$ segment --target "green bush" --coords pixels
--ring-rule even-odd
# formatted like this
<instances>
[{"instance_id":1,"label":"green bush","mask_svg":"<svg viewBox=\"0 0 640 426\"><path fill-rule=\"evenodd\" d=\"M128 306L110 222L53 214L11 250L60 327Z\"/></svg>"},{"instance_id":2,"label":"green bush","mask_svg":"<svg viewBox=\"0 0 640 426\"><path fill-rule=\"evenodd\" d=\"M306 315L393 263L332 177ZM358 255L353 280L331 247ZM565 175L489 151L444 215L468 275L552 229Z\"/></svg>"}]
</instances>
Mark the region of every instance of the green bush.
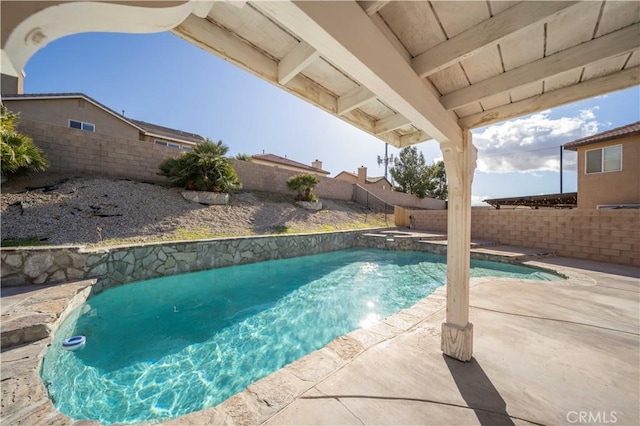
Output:
<instances>
[{"instance_id":1,"label":"green bush","mask_svg":"<svg viewBox=\"0 0 640 426\"><path fill-rule=\"evenodd\" d=\"M221 140L215 143L208 139L195 147L193 151L187 152L176 158L167 158L159 165L160 175L165 176L171 186L182 187L188 190L220 192L227 192L241 185L238 177L229 160L225 155L228 151L228 147L224 145Z\"/></svg>"},{"instance_id":2,"label":"green bush","mask_svg":"<svg viewBox=\"0 0 640 426\"><path fill-rule=\"evenodd\" d=\"M301 174L290 177L287 181L288 188L292 190L297 191L296 200L299 201L317 201L317 196L312 192L315 187L319 182L318 177L314 174L309 173L305 174Z\"/></svg>"},{"instance_id":3,"label":"green bush","mask_svg":"<svg viewBox=\"0 0 640 426\"><path fill-rule=\"evenodd\" d=\"M3 105L1 105L0 140L1 162L1 171L2 175L7 176L22 171L43 171L50 166L44 154L34 143L31 138L18 132L15 127L17 123L17 115L9 110Z\"/></svg>"}]
</instances>

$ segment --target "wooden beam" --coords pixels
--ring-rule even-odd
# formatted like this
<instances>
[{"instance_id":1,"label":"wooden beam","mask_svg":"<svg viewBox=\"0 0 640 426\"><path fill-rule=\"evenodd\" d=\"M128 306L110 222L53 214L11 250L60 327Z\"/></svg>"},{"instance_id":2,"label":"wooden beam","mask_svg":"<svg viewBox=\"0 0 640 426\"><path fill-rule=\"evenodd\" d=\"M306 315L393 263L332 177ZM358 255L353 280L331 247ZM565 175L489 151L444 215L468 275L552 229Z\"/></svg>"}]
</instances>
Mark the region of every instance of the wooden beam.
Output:
<instances>
[{"instance_id":1,"label":"wooden beam","mask_svg":"<svg viewBox=\"0 0 640 426\"><path fill-rule=\"evenodd\" d=\"M410 121L400 114L396 114L391 116L381 119L376 122L374 126L374 133L377 135L391 131L405 126L411 123Z\"/></svg>"},{"instance_id":2,"label":"wooden beam","mask_svg":"<svg viewBox=\"0 0 640 426\"><path fill-rule=\"evenodd\" d=\"M337 101L337 113L341 115L345 114L359 107L376 99L376 95L365 87L359 87L355 89L344 95L339 97Z\"/></svg>"},{"instance_id":3,"label":"wooden beam","mask_svg":"<svg viewBox=\"0 0 640 426\"><path fill-rule=\"evenodd\" d=\"M208 14L213 7L215 0L202 0L194 3L194 8L192 13L199 17L204 18L206 18Z\"/></svg>"},{"instance_id":4,"label":"wooden beam","mask_svg":"<svg viewBox=\"0 0 640 426\"><path fill-rule=\"evenodd\" d=\"M279 2L252 2L258 9L288 30L321 52L322 56L373 93L387 105L410 120L415 126L439 141L451 141L457 144L462 144L462 131L457 123L441 105L437 96L434 95L390 42L355 2L319 2L295 1Z\"/></svg>"},{"instance_id":5,"label":"wooden beam","mask_svg":"<svg viewBox=\"0 0 640 426\"><path fill-rule=\"evenodd\" d=\"M417 56L412 61L412 66L419 76L426 77L473 55L484 49L494 46L501 41L515 33L550 19L567 8L579 3L578 1L562 2L553 1L537 2L524 1L488 19Z\"/></svg>"},{"instance_id":6,"label":"wooden beam","mask_svg":"<svg viewBox=\"0 0 640 426\"><path fill-rule=\"evenodd\" d=\"M596 39L575 46L480 82L442 96L441 101L444 107L451 110L465 106L487 97L502 93L532 83L541 81L549 77L605 59L625 54L640 48L640 24L635 24Z\"/></svg>"},{"instance_id":7,"label":"wooden beam","mask_svg":"<svg viewBox=\"0 0 640 426\"><path fill-rule=\"evenodd\" d=\"M640 84L640 65L622 71L549 92L517 102L461 118L458 123L464 128L469 129L483 126L539 111L578 101L584 99L631 87Z\"/></svg>"},{"instance_id":8,"label":"wooden beam","mask_svg":"<svg viewBox=\"0 0 640 426\"><path fill-rule=\"evenodd\" d=\"M375 14L391 1L368 1L362 0L357 2L366 14L370 16Z\"/></svg>"},{"instance_id":9,"label":"wooden beam","mask_svg":"<svg viewBox=\"0 0 640 426\"><path fill-rule=\"evenodd\" d=\"M278 82L282 85L284 85L319 57L320 53L303 40L278 63Z\"/></svg>"}]
</instances>

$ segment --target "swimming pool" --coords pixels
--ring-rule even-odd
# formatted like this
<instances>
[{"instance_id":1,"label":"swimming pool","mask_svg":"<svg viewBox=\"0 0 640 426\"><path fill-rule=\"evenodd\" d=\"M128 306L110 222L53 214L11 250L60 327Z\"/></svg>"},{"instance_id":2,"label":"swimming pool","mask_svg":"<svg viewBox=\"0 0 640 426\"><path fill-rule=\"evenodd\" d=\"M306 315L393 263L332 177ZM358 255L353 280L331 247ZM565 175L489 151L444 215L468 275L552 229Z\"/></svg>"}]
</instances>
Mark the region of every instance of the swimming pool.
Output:
<instances>
[{"instance_id":1,"label":"swimming pool","mask_svg":"<svg viewBox=\"0 0 640 426\"><path fill-rule=\"evenodd\" d=\"M71 418L96 420L105 423L127 423L172 418L219 404L255 381L355 329L367 326L419 301L445 282L445 257L417 252L400 252L364 249L345 251L217 269L149 280L117 287L97 295L73 312L57 331L52 345L44 359L41 375L56 408ZM496 276L539 279L558 279L552 275L521 266L473 260L471 276ZM62 349L62 340L75 335L86 335L86 347L73 353Z\"/></svg>"}]
</instances>

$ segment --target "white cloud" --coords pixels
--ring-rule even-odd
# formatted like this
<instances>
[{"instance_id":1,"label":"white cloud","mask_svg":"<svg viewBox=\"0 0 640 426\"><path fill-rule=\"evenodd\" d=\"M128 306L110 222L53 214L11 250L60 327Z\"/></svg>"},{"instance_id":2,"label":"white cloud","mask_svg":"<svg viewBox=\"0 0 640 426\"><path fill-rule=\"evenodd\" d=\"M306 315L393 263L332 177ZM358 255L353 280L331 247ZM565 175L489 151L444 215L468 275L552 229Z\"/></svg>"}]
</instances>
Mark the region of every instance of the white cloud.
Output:
<instances>
[{"instance_id":1,"label":"white cloud","mask_svg":"<svg viewBox=\"0 0 640 426\"><path fill-rule=\"evenodd\" d=\"M478 149L478 171L491 172L525 172L530 173L544 171L559 171L560 146L571 141L597 133L600 125L596 118L597 106L589 109L581 110L575 117L563 117L555 119L550 117L550 111L545 111L523 118L512 120L489 127L478 133L474 133L473 138L474 144ZM576 168L575 154L564 151L563 170L571 170Z\"/></svg>"},{"instance_id":2,"label":"white cloud","mask_svg":"<svg viewBox=\"0 0 640 426\"><path fill-rule=\"evenodd\" d=\"M483 196L480 196L472 195L471 200L471 205L474 206L482 206L486 207L490 205L482 201L485 199L489 199L494 198L496 197Z\"/></svg>"}]
</instances>

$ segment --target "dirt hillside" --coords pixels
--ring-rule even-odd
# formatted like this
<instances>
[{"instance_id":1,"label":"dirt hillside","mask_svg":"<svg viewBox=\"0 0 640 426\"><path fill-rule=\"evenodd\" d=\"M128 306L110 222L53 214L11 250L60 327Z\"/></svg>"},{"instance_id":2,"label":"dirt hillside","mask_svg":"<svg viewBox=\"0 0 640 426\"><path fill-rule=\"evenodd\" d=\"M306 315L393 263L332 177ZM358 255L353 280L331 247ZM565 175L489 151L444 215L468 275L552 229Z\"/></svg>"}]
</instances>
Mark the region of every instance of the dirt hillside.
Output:
<instances>
[{"instance_id":1,"label":"dirt hillside","mask_svg":"<svg viewBox=\"0 0 640 426\"><path fill-rule=\"evenodd\" d=\"M207 206L189 202L182 198L179 189L122 179L74 176L52 173L41 173L14 179L2 185L0 218L2 241L28 239L50 245L57 244L96 244L105 245L134 242L191 239L262 234L325 231L382 226L386 226L385 214L375 214L352 202L329 200L322 200L324 209L313 213L297 206L293 201L293 195L258 192L240 192L232 195L228 206ZM393 218L391 213L387 218L392 225Z\"/></svg>"}]
</instances>

